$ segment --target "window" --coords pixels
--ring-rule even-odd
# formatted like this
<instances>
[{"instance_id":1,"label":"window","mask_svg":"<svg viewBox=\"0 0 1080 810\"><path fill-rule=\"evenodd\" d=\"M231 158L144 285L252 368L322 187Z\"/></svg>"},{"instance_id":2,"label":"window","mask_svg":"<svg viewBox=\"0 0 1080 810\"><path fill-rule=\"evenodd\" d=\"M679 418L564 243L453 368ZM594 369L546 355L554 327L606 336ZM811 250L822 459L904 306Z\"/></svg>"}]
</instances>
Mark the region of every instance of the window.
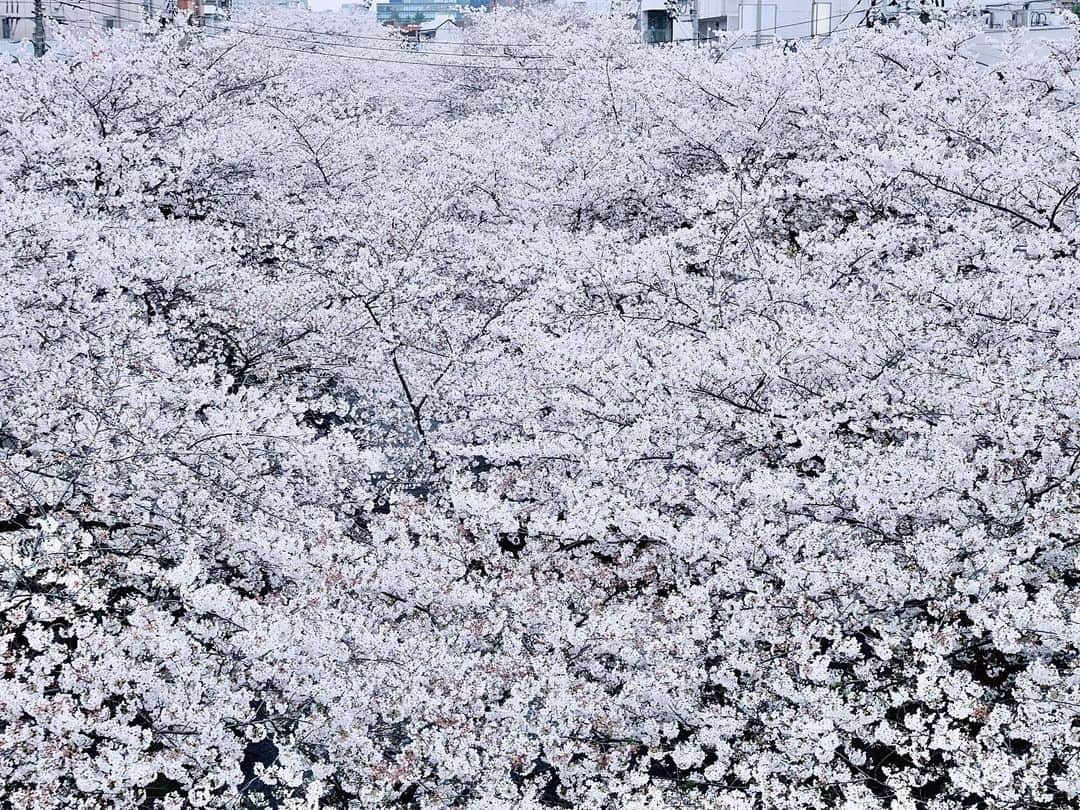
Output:
<instances>
[{"instance_id":1,"label":"window","mask_svg":"<svg viewBox=\"0 0 1080 810\"><path fill-rule=\"evenodd\" d=\"M742 31L757 34L774 34L776 27L777 6L773 4L745 4L740 6L740 27Z\"/></svg>"},{"instance_id":2,"label":"window","mask_svg":"<svg viewBox=\"0 0 1080 810\"><path fill-rule=\"evenodd\" d=\"M644 41L650 43L656 43L671 42L673 37L673 25L671 17L666 10L645 11L645 22Z\"/></svg>"},{"instance_id":3,"label":"window","mask_svg":"<svg viewBox=\"0 0 1080 810\"><path fill-rule=\"evenodd\" d=\"M16 18L0 18L0 39L8 40L12 39L16 21Z\"/></svg>"},{"instance_id":4,"label":"window","mask_svg":"<svg viewBox=\"0 0 1080 810\"><path fill-rule=\"evenodd\" d=\"M698 28L698 37L703 40L716 38L720 32L728 30L728 18L724 16L705 19L699 19Z\"/></svg>"},{"instance_id":5,"label":"window","mask_svg":"<svg viewBox=\"0 0 1080 810\"><path fill-rule=\"evenodd\" d=\"M828 36L831 32L832 15L831 10L832 4L829 2L814 2L812 5L811 22L811 36Z\"/></svg>"}]
</instances>

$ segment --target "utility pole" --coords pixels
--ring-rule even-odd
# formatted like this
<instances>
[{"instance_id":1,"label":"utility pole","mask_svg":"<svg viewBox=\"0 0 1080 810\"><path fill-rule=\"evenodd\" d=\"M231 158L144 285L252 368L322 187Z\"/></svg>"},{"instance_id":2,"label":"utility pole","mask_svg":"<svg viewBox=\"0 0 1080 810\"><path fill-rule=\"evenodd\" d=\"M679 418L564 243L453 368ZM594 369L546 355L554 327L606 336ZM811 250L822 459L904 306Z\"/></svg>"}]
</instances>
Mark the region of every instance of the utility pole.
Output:
<instances>
[{"instance_id":1,"label":"utility pole","mask_svg":"<svg viewBox=\"0 0 1080 810\"><path fill-rule=\"evenodd\" d=\"M34 0L33 10L34 22L34 29L32 39L34 50L34 55L41 58L45 53L45 33L44 18L42 0Z\"/></svg>"}]
</instances>

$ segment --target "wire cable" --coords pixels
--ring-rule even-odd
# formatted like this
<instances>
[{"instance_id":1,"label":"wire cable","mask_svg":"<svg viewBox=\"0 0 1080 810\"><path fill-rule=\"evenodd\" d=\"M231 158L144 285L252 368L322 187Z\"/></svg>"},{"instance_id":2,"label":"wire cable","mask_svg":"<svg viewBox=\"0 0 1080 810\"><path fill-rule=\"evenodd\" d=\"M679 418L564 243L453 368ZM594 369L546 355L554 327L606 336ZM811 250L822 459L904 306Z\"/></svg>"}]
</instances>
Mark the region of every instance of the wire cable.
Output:
<instances>
[{"instance_id":1,"label":"wire cable","mask_svg":"<svg viewBox=\"0 0 1080 810\"><path fill-rule=\"evenodd\" d=\"M329 52L317 49L321 47L399 53L403 48L331 42L309 39L313 36L324 36L348 39L371 40L384 43L393 42L391 38L323 31L317 29L261 24L261 28L303 34L306 38L295 44L314 46L310 48L260 44L264 49L298 53L303 55L395 64L408 64L432 67L492 70L530 70L567 71L564 67L546 66L475 64L460 62L433 62L428 57L444 56L453 59L495 58L500 59L558 59L555 55L460 53L447 53L432 51L413 51L410 55L417 58L396 59ZM689 37L654 43L638 42L633 45L661 45L689 42L705 42L727 40L727 34L737 34L730 44L723 52L763 47L774 42L741 43L744 38L783 29L811 25L815 22L851 16L856 9L847 12L775 26L771 28L747 31L733 31L705 37ZM105 14L89 6L98 6L114 12L117 6L126 5L146 12L146 7L137 0L80 0L87 6L60 0L61 5L84 10L91 13ZM288 41L297 39L229 25L205 24L205 29L226 33L231 32L246 36ZM547 43L465 42L459 43L423 43L429 46L469 47L473 46L510 48L519 47L541 47ZM842 31L863 26L866 16L854 25L833 30L826 34L813 34L782 39L787 42L809 39L824 39ZM137 19L120 15L121 22L143 23L146 16ZM866 14L870 14L871 8L867 6ZM403 45L410 41L402 40Z\"/></svg>"},{"instance_id":2,"label":"wire cable","mask_svg":"<svg viewBox=\"0 0 1080 810\"><path fill-rule=\"evenodd\" d=\"M403 60L335 53L317 50L318 46L337 47L349 47L330 43L310 42L315 47L308 49L258 43L263 49L298 53L303 55L395 64L407 64L441 68L453 68L491 70L514 70L568 72L568 68L549 66L533 66L433 62L420 59L407 59ZM739 45L743 37L756 32L739 32L740 36L735 38L723 54L733 50L747 50L772 45L772 41ZM822 41L835 34L863 26L861 22L847 27L835 29L828 35L812 34L789 38L783 41L817 40ZM812 20L805 20L782 26L786 28L809 24ZM436 57L441 54L429 54Z\"/></svg>"},{"instance_id":3,"label":"wire cable","mask_svg":"<svg viewBox=\"0 0 1080 810\"><path fill-rule=\"evenodd\" d=\"M349 39L372 40L386 42L388 37L333 32L309 27L279 26L266 23L257 23L238 20L238 24L255 25L261 28L320 36L330 36ZM466 40L462 44L466 46L493 47L558 47L552 43L516 43L473 41ZM763 34L772 31L812 24L814 19L807 19L772 27L768 29L741 31L732 30L724 33L739 33L745 35ZM675 39L654 43L632 43L636 45L666 44L717 40L725 38L718 34L704 37L698 36ZM847 17L859 10L855 9L815 19L818 21L831 20ZM433 45L448 46L452 47L455 43L428 43ZM868 5L865 11L871 10Z\"/></svg>"},{"instance_id":4,"label":"wire cable","mask_svg":"<svg viewBox=\"0 0 1080 810\"><path fill-rule=\"evenodd\" d=\"M858 23L853 25L842 28L837 28L826 35L816 34L803 35L780 40L780 42L792 42L808 40L817 40L823 43L836 34L856 29L862 27L862 23ZM773 44L778 44L772 42L752 43L738 46L738 40L733 44L738 47L732 47L725 50L744 50L763 47Z\"/></svg>"},{"instance_id":5,"label":"wire cable","mask_svg":"<svg viewBox=\"0 0 1080 810\"><path fill-rule=\"evenodd\" d=\"M319 36L334 36L351 39L372 40L385 42L390 37L332 32L322 30L271 25L263 22L260 27L276 30L305 33L309 35L313 34ZM524 48L539 47L549 47L553 44L545 43L510 43L504 42L466 41L462 44L469 46L494 47L520 47ZM240 24L258 24L256 23L246 23L241 19L237 19ZM441 45L452 45L456 43L437 43Z\"/></svg>"},{"instance_id":6,"label":"wire cable","mask_svg":"<svg viewBox=\"0 0 1080 810\"><path fill-rule=\"evenodd\" d=\"M515 65L473 64L465 61L435 62L429 58L442 56L452 59L457 58L463 60L480 57L506 59L553 59L557 57L546 55L529 55L456 53L413 52L416 58L392 59L336 53L316 49L320 47L387 51L400 54L401 48L379 48L372 46L327 42L306 39L295 43L299 45L311 44L314 48L290 48L282 45L274 46L260 44L263 48L333 58L344 58L363 61L427 66L433 67L490 70L494 69L517 70L566 70L560 67ZM116 5L125 5L145 10L144 6L136 0L81 0L77 3L60 0L61 5L79 9L92 14L103 14L116 11ZM261 37L296 42L295 38L275 35L229 26L205 25L207 29L225 32L235 32L241 35ZM139 24L145 22L145 17L136 18L119 14L120 21ZM73 20L67 24L95 27L95 20L77 22ZM389 38L378 38L385 43Z\"/></svg>"},{"instance_id":7,"label":"wire cable","mask_svg":"<svg viewBox=\"0 0 1080 810\"><path fill-rule=\"evenodd\" d=\"M67 2L67 0L58 0L59 5L86 10L92 9L83 7L82 2L89 6L95 6L114 11L122 7L129 7L138 11L144 14L150 10L147 5L137 0L81 0L81 2Z\"/></svg>"},{"instance_id":8,"label":"wire cable","mask_svg":"<svg viewBox=\"0 0 1080 810\"><path fill-rule=\"evenodd\" d=\"M80 10L92 15L99 15L103 18L117 19L123 22L143 24L147 18L147 9L143 4L129 0L82 0L85 5L64 0L58 0L58 4L61 6ZM138 12L138 16L125 16L126 6Z\"/></svg>"},{"instance_id":9,"label":"wire cable","mask_svg":"<svg viewBox=\"0 0 1080 810\"><path fill-rule=\"evenodd\" d=\"M298 53L310 56L316 56L372 62L412 65L437 68L453 68L487 70L493 71L504 70L567 72L569 68L561 67L460 63L443 63L420 60L398 60L376 57L361 56L353 54L343 54L273 45L258 44L266 50L275 50Z\"/></svg>"},{"instance_id":10,"label":"wire cable","mask_svg":"<svg viewBox=\"0 0 1080 810\"><path fill-rule=\"evenodd\" d=\"M240 25L258 26L258 31L242 30L233 25L221 25L207 24L202 27L222 32L233 30L252 36L279 39L289 41L289 37L263 33L261 28L302 34L306 37L318 36L373 41L384 43L393 42L392 36L379 36L343 33L307 27L283 26L237 20ZM690 42L707 42L725 40L728 34L737 34L736 39L770 33L780 30L810 25L820 21L847 18L857 12L865 12L863 19L873 10L869 4L865 9L855 8L825 17L812 18L761 29L743 31L734 29L715 35L687 37L658 42L637 42L633 45L662 45ZM492 47L515 48L545 47L549 43L514 43L466 40L461 43L424 42L427 47ZM547 54L541 56L501 54L493 55L477 53L445 53L448 57L502 58L513 59L536 58L554 59L558 57ZM308 40L313 44L334 47L376 51L399 52L397 47L387 48ZM115 4L129 5L145 11L145 6L137 0L111 0ZM844 29L836 29L824 34L787 38L793 40L815 37L827 37ZM110 0L82 0L88 3L109 6ZM62 5L80 6L60 0ZM438 51L427 51L431 55L439 55ZM754 47L759 47L768 43L755 43ZM741 46L735 49L742 50L748 46ZM863 24L861 20L855 27Z\"/></svg>"},{"instance_id":11,"label":"wire cable","mask_svg":"<svg viewBox=\"0 0 1080 810\"><path fill-rule=\"evenodd\" d=\"M432 43L422 42L418 43L412 40L405 40L397 47L380 47L373 45L328 42L309 38L305 39L277 34L264 33L256 30L243 29L233 26L217 26L208 24L203 26L211 30L226 32L231 32L277 40L358 50L400 53L410 44L421 44L425 46ZM557 59L558 57L551 55L523 54L519 55L511 54L487 53L461 53L421 51L417 50L416 55L422 55L456 57L509 59ZM466 48L468 43L462 43Z\"/></svg>"},{"instance_id":12,"label":"wire cable","mask_svg":"<svg viewBox=\"0 0 1080 810\"><path fill-rule=\"evenodd\" d=\"M145 16L136 17L128 16L124 16L124 12L115 5L105 5L99 8L86 7L63 0L59 0L59 6L74 8L92 14L100 15L103 27L106 19L114 19L124 22L142 24L145 20ZM97 20L87 20L87 24L93 24L100 21ZM77 22L73 19L70 23ZM87 2L93 2L93 0L87 0Z\"/></svg>"},{"instance_id":13,"label":"wire cable","mask_svg":"<svg viewBox=\"0 0 1080 810\"><path fill-rule=\"evenodd\" d=\"M653 43L640 43L647 45L661 45L688 42L705 42L726 39L725 34L735 34L739 36L755 36L759 34L764 34L783 29L812 25L814 22L848 17L858 9L853 9L845 13L840 13L824 17L818 17L766 28L753 30L730 29L722 33L702 37L698 36L675 39ZM822 34L813 34L809 36L826 37L841 30L851 30L849 27ZM868 7L864 10L868 13L872 9ZM806 38L802 36L791 38L795 39ZM854 27L860 26L861 22Z\"/></svg>"}]
</instances>

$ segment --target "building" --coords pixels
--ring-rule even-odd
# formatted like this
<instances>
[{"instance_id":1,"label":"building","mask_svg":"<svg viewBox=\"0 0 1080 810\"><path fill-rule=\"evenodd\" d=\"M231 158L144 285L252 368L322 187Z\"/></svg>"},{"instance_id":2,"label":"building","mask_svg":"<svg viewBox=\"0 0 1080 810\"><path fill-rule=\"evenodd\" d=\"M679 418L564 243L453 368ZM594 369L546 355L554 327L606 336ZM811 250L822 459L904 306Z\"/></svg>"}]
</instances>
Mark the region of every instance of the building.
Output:
<instances>
[{"instance_id":1,"label":"building","mask_svg":"<svg viewBox=\"0 0 1080 810\"><path fill-rule=\"evenodd\" d=\"M988 32L1024 29L1035 31L1057 29L1065 29L1069 27L1059 6L1049 0L1032 0L1028 2L985 3L981 5L984 26Z\"/></svg>"},{"instance_id":2,"label":"building","mask_svg":"<svg viewBox=\"0 0 1080 810\"><path fill-rule=\"evenodd\" d=\"M706 41L728 31L739 31L755 45L778 39L787 40L818 36L828 36L837 30L862 23L872 6L871 0L828 0L821 2L813 0L640 0L639 25L644 42L656 43L686 41Z\"/></svg>"},{"instance_id":3,"label":"building","mask_svg":"<svg viewBox=\"0 0 1080 810\"><path fill-rule=\"evenodd\" d=\"M829 36L836 32L865 24L875 5L871 0L827 0L821 3L815 0L763 2L749 3L744 1L739 7L739 30L753 38L754 44L777 39L788 40Z\"/></svg>"},{"instance_id":4,"label":"building","mask_svg":"<svg viewBox=\"0 0 1080 810\"><path fill-rule=\"evenodd\" d=\"M440 17L449 17L455 20L460 20L459 2L445 2L441 0L388 0L384 2L376 2L376 18L379 23L399 27L414 25Z\"/></svg>"},{"instance_id":5,"label":"building","mask_svg":"<svg viewBox=\"0 0 1080 810\"><path fill-rule=\"evenodd\" d=\"M489 6L489 0L456 0L449 2L442 0L376 0L376 18L379 23L396 27L418 26L422 23L447 17L456 23L462 20L462 7L483 8Z\"/></svg>"},{"instance_id":6,"label":"building","mask_svg":"<svg viewBox=\"0 0 1080 810\"><path fill-rule=\"evenodd\" d=\"M442 16L417 24L399 26L395 29L404 39L403 45L408 49L421 51L428 50L436 54L451 55L461 50L452 46L464 44L464 39L460 25L448 16Z\"/></svg>"}]
</instances>

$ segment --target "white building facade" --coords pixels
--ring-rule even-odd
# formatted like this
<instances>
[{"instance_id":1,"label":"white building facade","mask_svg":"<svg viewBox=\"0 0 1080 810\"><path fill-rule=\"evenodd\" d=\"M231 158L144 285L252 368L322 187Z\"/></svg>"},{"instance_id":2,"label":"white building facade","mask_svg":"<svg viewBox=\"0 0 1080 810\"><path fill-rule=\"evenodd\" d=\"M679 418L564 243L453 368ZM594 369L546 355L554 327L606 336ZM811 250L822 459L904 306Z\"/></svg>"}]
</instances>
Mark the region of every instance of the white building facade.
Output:
<instances>
[{"instance_id":1,"label":"white building facade","mask_svg":"<svg viewBox=\"0 0 1080 810\"><path fill-rule=\"evenodd\" d=\"M739 32L741 45L750 47L778 40L786 41L829 37L873 21L888 21L906 14L923 15L952 6L956 0L639 0L638 25L643 41L650 43L681 42L701 42L716 38L724 32ZM1021 31L1052 38L1052 31L1069 29L1060 8L1054 0L1019 0L1019 2L980 2L985 29L990 32Z\"/></svg>"},{"instance_id":2,"label":"white building facade","mask_svg":"<svg viewBox=\"0 0 1080 810\"><path fill-rule=\"evenodd\" d=\"M864 24L874 4L869 0L778 0L759 2L748 2L742 0L738 8L739 30L752 37L755 44L774 39L790 40L830 36L837 32Z\"/></svg>"},{"instance_id":3,"label":"white building facade","mask_svg":"<svg viewBox=\"0 0 1080 810\"><path fill-rule=\"evenodd\" d=\"M639 25L644 41L654 43L688 41L704 41L715 38L723 32L738 31L758 44L777 39L785 40L816 36L825 37L839 29L863 23L872 4L870 0L718 0L640 0Z\"/></svg>"}]
</instances>

